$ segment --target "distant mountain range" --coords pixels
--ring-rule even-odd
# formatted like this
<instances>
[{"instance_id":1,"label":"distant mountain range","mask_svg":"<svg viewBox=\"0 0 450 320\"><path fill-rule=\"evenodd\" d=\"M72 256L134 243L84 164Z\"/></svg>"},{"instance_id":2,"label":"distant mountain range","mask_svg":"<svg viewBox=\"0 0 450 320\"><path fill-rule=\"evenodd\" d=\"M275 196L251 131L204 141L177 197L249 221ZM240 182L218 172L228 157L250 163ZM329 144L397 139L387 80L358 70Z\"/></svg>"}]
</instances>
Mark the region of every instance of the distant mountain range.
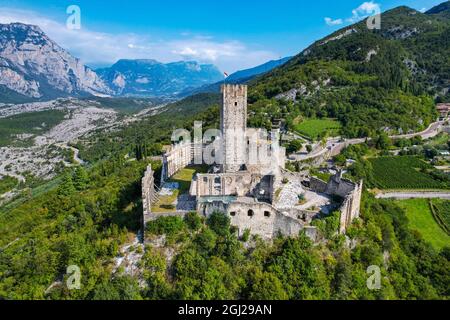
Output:
<instances>
[{"instance_id":1,"label":"distant mountain range","mask_svg":"<svg viewBox=\"0 0 450 320\"><path fill-rule=\"evenodd\" d=\"M438 15L442 17L449 18L450 18L450 1L447 1L436 6L427 11L426 14L434 15Z\"/></svg>"},{"instance_id":2,"label":"distant mountain range","mask_svg":"<svg viewBox=\"0 0 450 320\"><path fill-rule=\"evenodd\" d=\"M199 87L222 80L224 76L215 65L207 64L200 64L194 61L183 61L164 64L154 60L120 60L109 68L104 68L96 70L97 74L105 81L115 94L125 96L129 95L134 96L171 96L176 95L183 91Z\"/></svg>"},{"instance_id":3,"label":"distant mountain range","mask_svg":"<svg viewBox=\"0 0 450 320\"><path fill-rule=\"evenodd\" d=\"M194 61L183 61L164 64L154 60L120 60L110 67L92 70L52 40L37 26L19 23L0 24L0 103L16 103L41 100L48 100L60 97L111 96L166 97L187 96L198 88L206 88L206 92L215 90L207 87L214 83L216 91L225 77L216 66L209 64L200 64ZM257 75L262 74L286 62L288 58L276 61L272 61L254 68L237 72L228 77L228 81L239 82L250 79Z\"/></svg>"},{"instance_id":4,"label":"distant mountain range","mask_svg":"<svg viewBox=\"0 0 450 320\"><path fill-rule=\"evenodd\" d=\"M292 57L287 57L277 60L272 60L256 67L248 69L238 71L230 75L225 79L212 84L207 85L191 90L184 91L180 96L187 96L200 93L212 93L220 91L220 87L224 82L229 83L237 84L241 84L245 83L274 69L287 63Z\"/></svg>"}]
</instances>

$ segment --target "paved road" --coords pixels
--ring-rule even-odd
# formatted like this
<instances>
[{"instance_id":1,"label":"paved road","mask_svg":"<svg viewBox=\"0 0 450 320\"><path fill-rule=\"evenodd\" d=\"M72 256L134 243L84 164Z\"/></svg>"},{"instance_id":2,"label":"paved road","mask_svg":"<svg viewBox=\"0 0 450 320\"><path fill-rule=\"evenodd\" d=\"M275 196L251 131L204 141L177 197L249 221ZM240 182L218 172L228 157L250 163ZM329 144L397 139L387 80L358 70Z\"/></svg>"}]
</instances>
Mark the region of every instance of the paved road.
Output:
<instances>
[{"instance_id":1,"label":"paved road","mask_svg":"<svg viewBox=\"0 0 450 320\"><path fill-rule=\"evenodd\" d=\"M439 134L442 130L445 121L439 121L431 124L428 128L421 132L409 134L391 136L392 139L409 139L413 138L417 136L421 136L423 140L431 138Z\"/></svg>"},{"instance_id":2,"label":"paved road","mask_svg":"<svg viewBox=\"0 0 450 320\"><path fill-rule=\"evenodd\" d=\"M434 198L445 199L450 200L450 191L446 192L423 192L417 191L419 192L384 192L376 195L377 200L378 199L429 199Z\"/></svg>"},{"instance_id":3,"label":"paved road","mask_svg":"<svg viewBox=\"0 0 450 320\"><path fill-rule=\"evenodd\" d=\"M309 154L294 154L289 157L289 160L294 161L303 161L318 158L322 156L326 157L330 156L333 157L341 153L343 149L344 149L350 145L361 144L370 139L364 138L351 139L340 141L340 138L329 138L325 146L320 145L316 148ZM423 131L415 133L400 135L394 135L389 138L396 139L412 139L413 137L420 136L424 139L428 139L433 137L437 135L442 131L444 127L445 121L439 121L431 124L428 128Z\"/></svg>"}]
</instances>

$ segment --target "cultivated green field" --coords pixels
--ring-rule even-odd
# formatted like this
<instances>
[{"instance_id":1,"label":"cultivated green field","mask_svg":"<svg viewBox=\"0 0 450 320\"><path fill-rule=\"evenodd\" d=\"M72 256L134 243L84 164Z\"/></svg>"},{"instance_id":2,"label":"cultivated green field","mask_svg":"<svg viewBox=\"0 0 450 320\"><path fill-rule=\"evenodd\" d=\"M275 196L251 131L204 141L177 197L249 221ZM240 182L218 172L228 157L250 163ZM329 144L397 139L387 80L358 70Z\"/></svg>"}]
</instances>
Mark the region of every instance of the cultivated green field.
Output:
<instances>
[{"instance_id":1,"label":"cultivated green field","mask_svg":"<svg viewBox=\"0 0 450 320\"><path fill-rule=\"evenodd\" d=\"M429 242L432 246L439 250L446 246L450 246L450 236L443 230L442 230L433 217L429 204L429 200L425 199L414 199L410 200L406 200L398 201L398 203L406 212L411 229L419 231L425 240Z\"/></svg>"},{"instance_id":2,"label":"cultivated green field","mask_svg":"<svg viewBox=\"0 0 450 320\"><path fill-rule=\"evenodd\" d=\"M401 156L397 157L382 157L370 159L373 170L373 187L381 189L449 189L449 181L441 180L434 176L435 170L433 167L424 161L417 157L411 156Z\"/></svg>"},{"instance_id":3,"label":"cultivated green field","mask_svg":"<svg viewBox=\"0 0 450 320\"><path fill-rule=\"evenodd\" d=\"M338 121L331 119L306 119L300 123L295 126L295 130L299 133L308 137L312 139L316 139L321 137L327 133L331 135L335 135L339 134L339 130L341 129L341 125Z\"/></svg>"},{"instance_id":4,"label":"cultivated green field","mask_svg":"<svg viewBox=\"0 0 450 320\"><path fill-rule=\"evenodd\" d=\"M450 235L450 201L442 200L437 200L435 199L431 201L433 212L434 216L435 214L435 219L437 222L445 232Z\"/></svg>"},{"instance_id":5,"label":"cultivated green field","mask_svg":"<svg viewBox=\"0 0 450 320\"><path fill-rule=\"evenodd\" d=\"M65 112L58 110L47 110L38 112L24 113L5 118L0 119L0 146L6 146L12 143L16 137L13 136L20 134L39 134L47 131L61 122L64 118Z\"/></svg>"}]
</instances>

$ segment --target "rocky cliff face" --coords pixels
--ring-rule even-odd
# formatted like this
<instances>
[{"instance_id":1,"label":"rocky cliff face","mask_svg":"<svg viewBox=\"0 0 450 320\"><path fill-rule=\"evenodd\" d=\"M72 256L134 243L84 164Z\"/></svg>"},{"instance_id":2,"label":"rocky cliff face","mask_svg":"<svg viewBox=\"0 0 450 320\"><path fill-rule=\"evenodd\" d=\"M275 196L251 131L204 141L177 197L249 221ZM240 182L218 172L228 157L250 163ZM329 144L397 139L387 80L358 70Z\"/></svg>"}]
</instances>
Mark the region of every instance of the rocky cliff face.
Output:
<instances>
[{"instance_id":1,"label":"rocky cliff face","mask_svg":"<svg viewBox=\"0 0 450 320\"><path fill-rule=\"evenodd\" d=\"M112 92L107 85L99 78L95 72L88 68L49 38L39 27L18 23L0 24L0 85L25 97L38 99L65 96L74 96L108 94Z\"/></svg>"}]
</instances>

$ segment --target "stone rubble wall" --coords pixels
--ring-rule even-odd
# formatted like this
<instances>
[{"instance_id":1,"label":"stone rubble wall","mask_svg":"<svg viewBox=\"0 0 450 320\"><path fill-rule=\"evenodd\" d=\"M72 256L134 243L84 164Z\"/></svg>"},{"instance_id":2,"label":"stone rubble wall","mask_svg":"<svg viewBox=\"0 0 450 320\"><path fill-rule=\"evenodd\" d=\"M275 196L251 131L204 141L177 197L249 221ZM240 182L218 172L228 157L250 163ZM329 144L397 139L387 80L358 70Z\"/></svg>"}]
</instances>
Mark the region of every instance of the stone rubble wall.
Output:
<instances>
[{"instance_id":1,"label":"stone rubble wall","mask_svg":"<svg viewBox=\"0 0 450 320\"><path fill-rule=\"evenodd\" d=\"M180 170L184 168L193 162L193 147L192 143L181 143L171 146L171 150L168 151L163 157L162 181L164 181L171 177L175 174Z\"/></svg>"},{"instance_id":2,"label":"stone rubble wall","mask_svg":"<svg viewBox=\"0 0 450 320\"><path fill-rule=\"evenodd\" d=\"M152 202L156 199L156 195L154 183L154 173L152 169L151 165L149 165L142 180L142 192L143 214L143 226L145 227L146 222L150 219L151 215L151 210Z\"/></svg>"},{"instance_id":3,"label":"stone rubble wall","mask_svg":"<svg viewBox=\"0 0 450 320\"><path fill-rule=\"evenodd\" d=\"M340 209L341 213L339 234L345 234L347 229L351 224L354 219L359 217L360 211L361 201L363 186L363 181L361 180L359 184L356 184L354 189L344 200L343 204Z\"/></svg>"},{"instance_id":4,"label":"stone rubble wall","mask_svg":"<svg viewBox=\"0 0 450 320\"><path fill-rule=\"evenodd\" d=\"M342 178L340 174L338 174L330 178L329 182L327 183L315 177L311 177L310 182L310 187L313 191L327 194L333 196L338 196L344 199L340 209L341 214L340 221L339 233L344 234L354 219L359 217L363 185L363 180L358 184Z\"/></svg>"},{"instance_id":5,"label":"stone rubble wall","mask_svg":"<svg viewBox=\"0 0 450 320\"><path fill-rule=\"evenodd\" d=\"M351 181L346 179L342 179L339 174L332 177L331 178L328 183L327 186L325 193L332 195L336 195L340 197L344 198L352 192L356 187L355 183L351 182Z\"/></svg>"},{"instance_id":6,"label":"stone rubble wall","mask_svg":"<svg viewBox=\"0 0 450 320\"><path fill-rule=\"evenodd\" d=\"M311 177L310 180L310 189L316 192L321 193L326 193L327 189L327 183L315 177Z\"/></svg>"},{"instance_id":7,"label":"stone rubble wall","mask_svg":"<svg viewBox=\"0 0 450 320\"><path fill-rule=\"evenodd\" d=\"M310 227L306 221L292 217L293 213L287 213L279 211L271 205L263 202L242 201L238 200L227 204L220 201L207 202L199 204L199 212L207 217L214 212L222 212L228 215L231 220L231 225L237 227L239 236L242 236L247 229L250 230L251 235L257 235L266 240L274 239L279 234L284 236L295 237L299 235L300 231L304 230L309 237L314 241L317 235L317 231L315 227ZM300 215L300 212L295 213Z\"/></svg>"},{"instance_id":8,"label":"stone rubble wall","mask_svg":"<svg viewBox=\"0 0 450 320\"><path fill-rule=\"evenodd\" d=\"M205 174L196 174L195 181L191 190L191 195L196 197L213 196L236 196L241 197L252 196L261 201L271 201L273 193L272 187L273 185L274 176L262 176L258 174L252 174L249 172L241 172L237 173Z\"/></svg>"}]
</instances>

